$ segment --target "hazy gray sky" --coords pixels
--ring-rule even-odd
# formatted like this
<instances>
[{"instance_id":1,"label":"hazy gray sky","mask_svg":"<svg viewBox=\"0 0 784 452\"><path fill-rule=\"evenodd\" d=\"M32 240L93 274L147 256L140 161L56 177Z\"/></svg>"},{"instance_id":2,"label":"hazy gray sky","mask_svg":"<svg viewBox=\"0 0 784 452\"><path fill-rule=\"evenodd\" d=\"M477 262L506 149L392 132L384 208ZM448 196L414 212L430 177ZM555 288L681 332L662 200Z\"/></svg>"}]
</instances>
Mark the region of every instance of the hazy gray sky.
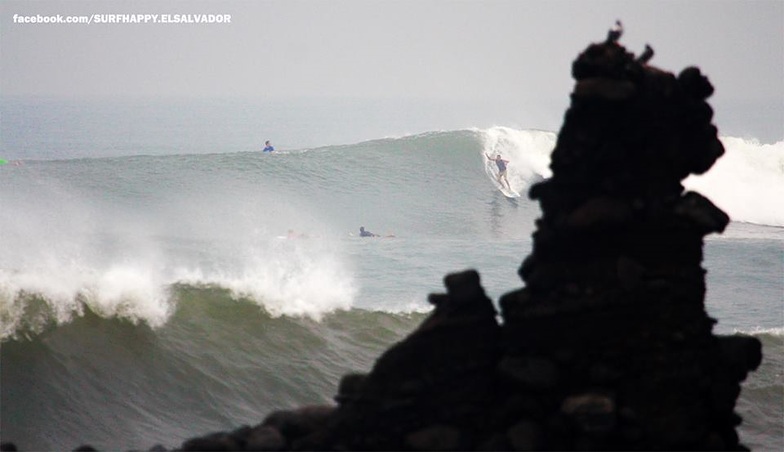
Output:
<instances>
[{"instance_id":1,"label":"hazy gray sky","mask_svg":"<svg viewBox=\"0 0 784 452\"><path fill-rule=\"evenodd\" d=\"M329 1L301 0L194 2L86 2L82 1L40 2L0 0L0 88L3 94L86 96L332 96L473 99L531 99L564 98L571 89L570 63L590 42L603 40L614 19L621 18L627 30L621 42L636 54L649 42L657 52L651 64L676 73L688 65L700 66L717 88L716 97L730 100L784 99L784 1L706 1L556 1L488 0L466 1L420 0ZM163 14L231 14L230 24L14 24L13 15Z\"/></svg>"}]
</instances>

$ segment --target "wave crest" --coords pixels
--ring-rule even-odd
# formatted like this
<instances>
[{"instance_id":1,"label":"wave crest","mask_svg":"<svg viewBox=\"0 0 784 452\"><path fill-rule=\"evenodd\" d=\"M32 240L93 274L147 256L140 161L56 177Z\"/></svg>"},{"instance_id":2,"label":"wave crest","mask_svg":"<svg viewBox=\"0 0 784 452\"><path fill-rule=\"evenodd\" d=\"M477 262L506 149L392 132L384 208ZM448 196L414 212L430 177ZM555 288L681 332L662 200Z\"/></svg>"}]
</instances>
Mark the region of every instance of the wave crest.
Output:
<instances>
[{"instance_id":1,"label":"wave crest","mask_svg":"<svg viewBox=\"0 0 784 452\"><path fill-rule=\"evenodd\" d=\"M759 141L732 137L720 137L725 149L725 153L708 172L702 175L689 177L683 183L688 189L699 191L727 213L733 221L745 222L773 226L784 226L784 186L784 140L771 144L760 144Z\"/></svg>"}]
</instances>

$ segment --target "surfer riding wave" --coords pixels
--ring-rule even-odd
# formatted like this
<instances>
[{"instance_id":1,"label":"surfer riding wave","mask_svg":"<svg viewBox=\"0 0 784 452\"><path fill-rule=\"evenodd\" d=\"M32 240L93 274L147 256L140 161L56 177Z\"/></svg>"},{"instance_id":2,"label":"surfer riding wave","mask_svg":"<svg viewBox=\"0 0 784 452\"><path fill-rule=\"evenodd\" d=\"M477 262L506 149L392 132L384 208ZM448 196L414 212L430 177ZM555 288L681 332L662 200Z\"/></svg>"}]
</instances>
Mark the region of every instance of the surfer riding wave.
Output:
<instances>
[{"instance_id":1,"label":"surfer riding wave","mask_svg":"<svg viewBox=\"0 0 784 452\"><path fill-rule=\"evenodd\" d=\"M500 153L496 155L495 160L486 153L485 152L486 159L495 163L498 169L498 173L497 178L499 184L504 185L511 191L511 187L507 178L507 166L509 162L501 157Z\"/></svg>"}]
</instances>

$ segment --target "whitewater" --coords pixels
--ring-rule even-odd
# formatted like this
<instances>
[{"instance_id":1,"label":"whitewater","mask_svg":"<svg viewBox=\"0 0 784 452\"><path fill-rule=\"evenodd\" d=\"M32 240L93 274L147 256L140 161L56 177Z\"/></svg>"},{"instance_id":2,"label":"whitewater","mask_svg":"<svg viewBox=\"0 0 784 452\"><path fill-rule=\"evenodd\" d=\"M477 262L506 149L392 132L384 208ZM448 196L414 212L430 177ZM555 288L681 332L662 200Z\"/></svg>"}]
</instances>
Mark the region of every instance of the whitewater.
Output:
<instances>
[{"instance_id":1,"label":"whitewater","mask_svg":"<svg viewBox=\"0 0 784 452\"><path fill-rule=\"evenodd\" d=\"M275 409L330 402L341 374L368 370L380 353L413 330L430 310L426 294L443 291L442 277L450 272L476 268L491 300L523 285L516 271L529 251L539 205L526 197L530 186L550 176L549 157L558 139L555 131L499 126L441 129L326 145L292 146L276 143L277 151L264 154L241 138L222 141L199 129L204 140L183 137L183 131L151 109L140 109L135 123L79 122L89 139L72 130L58 131L47 121L34 122L30 112L3 121L3 154L9 163L0 167L0 331L2 342L2 439L33 449L73 448L84 442L105 449L149 448L158 442L172 448L189 436L256 423ZM753 334L763 341L765 362L746 382L739 402L742 442L756 449L784 448L781 420L784 365L784 202L784 141L764 144L753 138L721 136L726 153L707 174L686 178L684 189L700 192L729 214L733 222L723 234L708 236L705 247L706 307L720 334ZM509 182L523 196L511 200L499 192L485 173L485 154L500 154L509 161ZM383 237L368 239L357 237L361 226ZM171 145L179 140L194 141L190 146ZM206 128L212 119L196 121Z\"/></svg>"}]
</instances>

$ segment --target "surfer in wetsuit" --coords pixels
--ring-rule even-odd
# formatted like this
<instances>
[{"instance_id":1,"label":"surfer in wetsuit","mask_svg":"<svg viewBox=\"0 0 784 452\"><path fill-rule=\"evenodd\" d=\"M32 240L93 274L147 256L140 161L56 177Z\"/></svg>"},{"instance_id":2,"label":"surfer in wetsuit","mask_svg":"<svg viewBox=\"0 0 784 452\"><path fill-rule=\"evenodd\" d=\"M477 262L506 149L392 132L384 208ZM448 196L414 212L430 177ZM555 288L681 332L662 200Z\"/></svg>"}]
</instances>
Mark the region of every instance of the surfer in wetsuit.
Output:
<instances>
[{"instance_id":1,"label":"surfer in wetsuit","mask_svg":"<svg viewBox=\"0 0 784 452\"><path fill-rule=\"evenodd\" d=\"M263 150L263 152L272 152L275 150L273 146L271 144L269 140L265 142L265 146Z\"/></svg>"},{"instance_id":2,"label":"surfer in wetsuit","mask_svg":"<svg viewBox=\"0 0 784 452\"><path fill-rule=\"evenodd\" d=\"M495 159L491 158L488 154L485 154L488 160L495 162L498 168L498 182L503 186L505 182L505 186L511 191L511 187L508 181L507 176L507 165L509 161L502 158L500 154L497 154Z\"/></svg>"},{"instance_id":3,"label":"surfer in wetsuit","mask_svg":"<svg viewBox=\"0 0 784 452\"><path fill-rule=\"evenodd\" d=\"M365 230L364 226L362 226L359 228L360 232L359 236L362 237L380 237L380 236L369 231Z\"/></svg>"}]
</instances>

